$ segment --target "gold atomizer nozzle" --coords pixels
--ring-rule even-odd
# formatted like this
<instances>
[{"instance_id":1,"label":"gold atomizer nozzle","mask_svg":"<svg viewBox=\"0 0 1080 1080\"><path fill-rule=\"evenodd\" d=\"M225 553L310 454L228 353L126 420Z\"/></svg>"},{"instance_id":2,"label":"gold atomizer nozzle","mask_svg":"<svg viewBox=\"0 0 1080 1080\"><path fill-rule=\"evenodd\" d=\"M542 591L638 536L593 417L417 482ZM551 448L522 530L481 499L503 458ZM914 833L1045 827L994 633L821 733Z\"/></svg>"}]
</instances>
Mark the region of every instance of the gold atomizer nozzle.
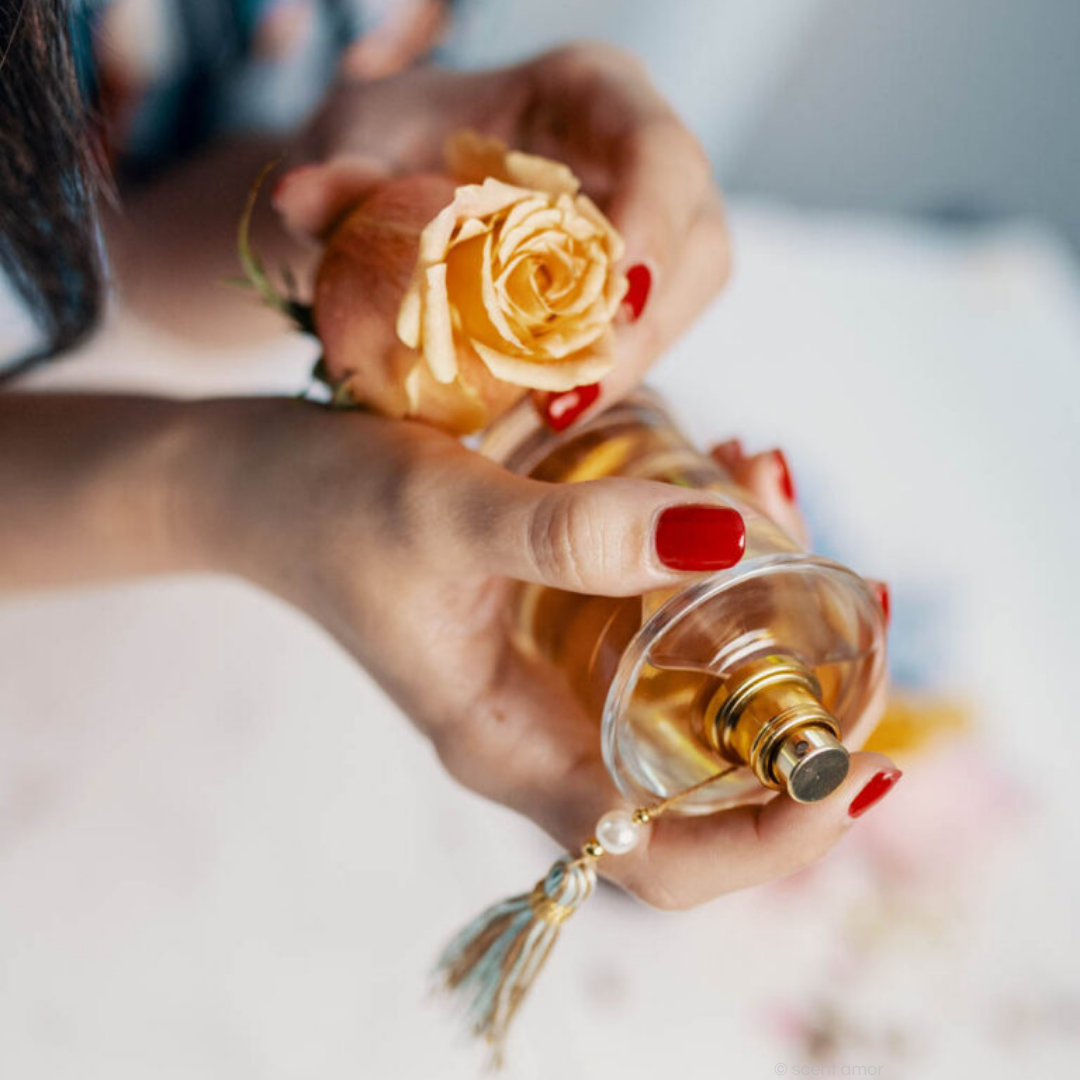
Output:
<instances>
[{"instance_id":1,"label":"gold atomizer nozzle","mask_svg":"<svg viewBox=\"0 0 1080 1080\"><path fill-rule=\"evenodd\" d=\"M764 786L786 791L796 802L816 802L833 792L848 774L849 754L839 741L840 727L821 703L821 687L810 669L792 656L774 654L758 658L739 667L707 692L696 711L696 727L701 740L729 760L748 765Z\"/></svg>"}]
</instances>

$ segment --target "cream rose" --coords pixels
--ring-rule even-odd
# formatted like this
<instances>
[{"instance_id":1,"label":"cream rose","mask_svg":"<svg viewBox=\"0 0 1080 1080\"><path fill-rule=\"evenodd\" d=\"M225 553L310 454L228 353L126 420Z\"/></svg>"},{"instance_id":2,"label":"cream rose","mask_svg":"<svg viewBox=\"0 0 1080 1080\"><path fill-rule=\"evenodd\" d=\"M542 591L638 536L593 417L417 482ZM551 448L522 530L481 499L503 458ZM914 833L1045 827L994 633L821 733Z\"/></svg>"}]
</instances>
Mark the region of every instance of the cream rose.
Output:
<instances>
[{"instance_id":1,"label":"cream rose","mask_svg":"<svg viewBox=\"0 0 1080 1080\"><path fill-rule=\"evenodd\" d=\"M623 252L622 239L563 164L508 149L500 142L464 131L451 140L447 149L448 167L455 181L467 181L421 234L417 264L399 312L396 331L405 344L420 351L435 380L446 385L461 375L460 354L476 354L495 378L523 387L559 392L600 380L614 364L611 322L626 291L626 279L615 267Z\"/></svg>"},{"instance_id":2,"label":"cream rose","mask_svg":"<svg viewBox=\"0 0 1080 1080\"><path fill-rule=\"evenodd\" d=\"M447 146L448 175L416 174L378 184L341 222L327 241L316 278L311 317L324 348L321 375L334 387L336 398L367 406L387 416L417 419L459 434L480 429L518 401L529 389L560 391L600 380L614 365L612 321L626 290L625 276L616 269L623 242L564 165L509 150L499 142L463 132Z\"/></svg>"}]
</instances>

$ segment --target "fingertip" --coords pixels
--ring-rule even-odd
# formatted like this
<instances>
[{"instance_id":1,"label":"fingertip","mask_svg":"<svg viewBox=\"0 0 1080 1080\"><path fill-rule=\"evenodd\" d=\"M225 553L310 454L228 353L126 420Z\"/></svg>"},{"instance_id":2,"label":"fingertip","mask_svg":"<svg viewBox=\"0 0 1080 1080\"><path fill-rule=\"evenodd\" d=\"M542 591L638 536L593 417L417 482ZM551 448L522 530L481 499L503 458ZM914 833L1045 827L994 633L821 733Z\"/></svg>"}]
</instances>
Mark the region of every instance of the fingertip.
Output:
<instances>
[{"instance_id":1,"label":"fingertip","mask_svg":"<svg viewBox=\"0 0 1080 1080\"><path fill-rule=\"evenodd\" d=\"M802 865L825 853L866 809L885 796L902 774L888 757L874 752L858 752L851 754L848 773L842 783L827 797L815 803L801 804L785 795L778 796L760 809L759 830L763 839L786 850L788 858L796 865Z\"/></svg>"},{"instance_id":2,"label":"fingertip","mask_svg":"<svg viewBox=\"0 0 1080 1080\"><path fill-rule=\"evenodd\" d=\"M367 196L386 176L381 167L365 158L343 158L320 163L309 163L292 168L280 178L270 195L270 202L288 228L295 232L317 237L325 234L347 210Z\"/></svg>"},{"instance_id":3,"label":"fingertip","mask_svg":"<svg viewBox=\"0 0 1080 1080\"><path fill-rule=\"evenodd\" d=\"M746 523L738 510L728 506L686 503L665 507L658 516L654 531L654 545L657 558L663 566L670 570L689 572L715 571L729 568L742 560L746 547Z\"/></svg>"},{"instance_id":4,"label":"fingertip","mask_svg":"<svg viewBox=\"0 0 1080 1080\"><path fill-rule=\"evenodd\" d=\"M874 590L877 596L883 615L886 627L889 625L891 618L891 596L889 587L886 582L876 579L868 579L868 582Z\"/></svg>"},{"instance_id":5,"label":"fingertip","mask_svg":"<svg viewBox=\"0 0 1080 1080\"><path fill-rule=\"evenodd\" d=\"M290 226L303 220L316 191L320 175L324 167L317 164L304 164L290 169L279 178L271 191L269 200L271 205Z\"/></svg>"},{"instance_id":6,"label":"fingertip","mask_svg":"<svg viewBox=\"0 0 1080 1080\"><path fill-rule=\"evenodd\" d=\"M794 482L789 464L785 455L781 449L777 448L772 451L777 484L784 498L790 503L794 503L797 497Z\"/></svg>"},{"instance_id":7,"label":"fingertip","mask_svg":"<svg viewBox=\"0 0 1080 1080\"><path fill-rule=\"evenodd\" d=\"M568 391L556 392L533 392L532 401L541 418L550 429L559 433L571 425L596 403L600 396L601 390L600 384L594 383L576 387Z\"/></svg>"},{"instance_id":8,"label":"fingertip","mask_svg":"<svg viewBox=\"0 0 1080 1080\"><path fill-rule=\"evenodd\" d=\"M846 786L849 799L846 804L846 818L848 823L854 822L883 800L893 789L903 776L903 772L889 759L879 754L867 753L860 755L860 773L855 783Z\"/></svg>"},{"instance_id":9,"label":"fingertip","mask_svg":"<svg viewBox=\"0 0 1080 1080\"><path fill-rule=\"evenodd\" d=\"M656 274L655 263L651 260L639 260L630 265L626 271L627 289L622 302L622 306L629 323L637 322L644 312L652 291Z\"/></svg>"},{"instance_id":10,"label":"fingertip","mask_svg":"<svg viewBox=\"0 0 1080 1080\"><path fill-rule=\"evenodd\" d=\"M718 463L733 474L739 465L746 457L741 439L736 437L719 444L713 446L709 455Z\"/></svg>"}]
</instances>

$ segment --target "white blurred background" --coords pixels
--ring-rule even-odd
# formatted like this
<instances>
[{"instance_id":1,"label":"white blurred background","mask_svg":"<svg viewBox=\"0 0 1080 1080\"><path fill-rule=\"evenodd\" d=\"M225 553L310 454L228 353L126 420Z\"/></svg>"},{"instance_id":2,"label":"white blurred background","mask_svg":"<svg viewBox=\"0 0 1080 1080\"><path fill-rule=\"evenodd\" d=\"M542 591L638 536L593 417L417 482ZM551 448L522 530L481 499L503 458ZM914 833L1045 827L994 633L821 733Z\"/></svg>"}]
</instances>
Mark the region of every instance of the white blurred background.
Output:
<instances>
[{"instance_id":1,"label":"white blurred background","mask_svg":"<svg viewBox=\"0 0 1080 1080\"><path fill-rule=\"evenodd\" d=\"M1080 641L1080 510L1076 494L1080 463L1080 124L1080 6L1070 0L668 0L466 0L445 51L450 62L479 66L523 55L572 36L604 37L640 52L707 146L731 199L737 273L728 293L658 369L655 380L700 441L741 435L751 449L784 446L821 548L892 586L896 737L906 778L821 867L798 878L680 915L658 915L607 889L571 923L510 1044L510 1077L774 1076L835 1066L834 1075L935 1078L1065 1075L1080 1050L1078 811L1072 755L1075 649ZM234 582L184 579L59 593L0 605L0 1077L22 1080L442 1078L475 1076L479 1061L424 997L426 971L444 936L490 899L529 885L555 850L531 825L469 795L444 778L429 750L339 649L297 614ZM104 331L80 357L35 375L31 386L103 386L194 393L296 389L312 356L304 341L197 350L127 309L121 296ZM18 343L16 320L4 317L0 344Z\"/></svg>"},{"instance_id":2,"label":"white blurred background","mask_svg":"<svg viewBox=\"0 0 1080 1080\"><path fill-rule=\"evenodd\" d=\"M681 0L466 0L446 52L453 61L476 67L526 55L572 37L593 37L618 43L644 57L656 79L704 143L727 191L771 196L809 206L937 215L964 220L999 214L1030 214L1049 221L1080 242L1080 64L1080 6L1072 0Z\"/></svg>"}]
</instances>

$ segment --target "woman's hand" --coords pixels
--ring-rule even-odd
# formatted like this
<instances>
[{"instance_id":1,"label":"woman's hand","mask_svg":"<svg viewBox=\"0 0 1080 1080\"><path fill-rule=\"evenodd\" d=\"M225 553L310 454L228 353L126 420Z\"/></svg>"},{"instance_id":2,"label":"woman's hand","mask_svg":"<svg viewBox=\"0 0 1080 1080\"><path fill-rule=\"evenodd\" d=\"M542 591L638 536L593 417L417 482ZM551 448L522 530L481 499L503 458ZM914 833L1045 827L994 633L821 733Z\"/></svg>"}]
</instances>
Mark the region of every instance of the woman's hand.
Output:
<instances>
[{"instance_id":1,"label":"woman's hand","mask_svg":"<svg viewBox=\"0 0 1080 1080\"><path fill-rule=\"evenodd\" d=\"M423 67L374 83L343 83L331 95L307 136L299 141L291 160L309 162L287 172L275 191L272 201L294 232L319 238L376 182L394 174L441 170L446 136L465 126L500 138L510 145L567 163L622 234L627 244L623 265L631 283L619 336L617 369L604 381L599 397L604 406L626 393L719 292L729 272L729 248L721 201L704 150L652 85L640 62L608 45L566 46L527 62L494 71L465 74ZM565 426L596 401L596 393L572 391L547 399L545 412L556 426Z\"/></svg>"},{"instance_id":2,"label":"woman's hand","mask_svg":"<svg viewBox=\"0 0 1080 1080\"><path fill-rule=\"evenodd\" d=\"M507 637L506 610L513 578L594 594L631 595L686 580L658 557L656 538L666 510L690 504L713 504L714 517L691 538L702 570L732 564L741 554L741 520L706 493L643 481L613 479L575 485L549 485L515 476L431 428L354 413L332 413L297 401L212 401L196 405L181 477L178 546L199 552L198 563L245 576L284 597L319 621L366 667L433 743L445 767L466 787L528 815L568 848L587 840L600 814L623 803L602 765L598 729L549 666L520 656ZM601 870L649 902L664 907L691 906L727 891L784 875L821 856L846 831L855 794L891 763L875 754L854 754L849 778L832 797L814 806L799 806L785 798L704 818L660 820L641 850L601 862ZM754 488L763 507L785 498L766 456L744 459L740 453L728 465ZM669 527L663 550L677 556Z\"/></svg>"}]
</instances>

